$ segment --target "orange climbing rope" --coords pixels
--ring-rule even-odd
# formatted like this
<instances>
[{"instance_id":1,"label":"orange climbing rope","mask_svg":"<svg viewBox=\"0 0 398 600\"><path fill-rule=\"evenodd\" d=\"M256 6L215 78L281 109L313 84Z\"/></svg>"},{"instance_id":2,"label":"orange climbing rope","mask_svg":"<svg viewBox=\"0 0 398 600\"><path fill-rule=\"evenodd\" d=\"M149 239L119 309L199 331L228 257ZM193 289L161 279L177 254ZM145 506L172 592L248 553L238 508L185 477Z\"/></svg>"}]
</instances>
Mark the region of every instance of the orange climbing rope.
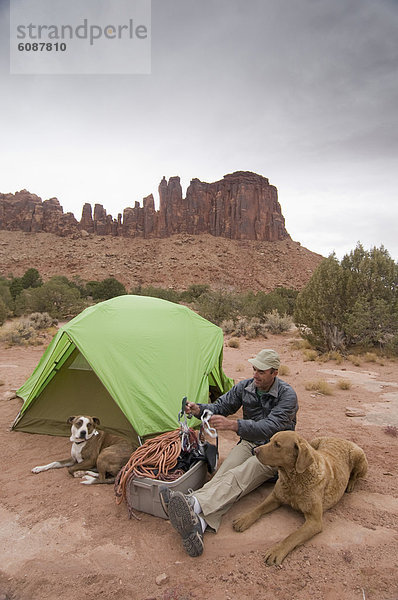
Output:
<instances>
[{"instance_id":1,"label":"orange climbing rope","mask_svg":"<svg viewBox=\"0 0 398 600\"><path fill-rule=\"evenodd\" d=\"M159 480L171 481L180 477L184 472L180 470L175 470L176 465L182 449L181 442L181 429L164 433L152 439L148 440L134 452L128 462L121 470L118 475L115 485L116 502L119 504L126 499L126 488L131 478L138 477L146 477ZM197 434L193 429L189 429L189 440L192 447L198 447Z\"/></svg>"}]
</instances>

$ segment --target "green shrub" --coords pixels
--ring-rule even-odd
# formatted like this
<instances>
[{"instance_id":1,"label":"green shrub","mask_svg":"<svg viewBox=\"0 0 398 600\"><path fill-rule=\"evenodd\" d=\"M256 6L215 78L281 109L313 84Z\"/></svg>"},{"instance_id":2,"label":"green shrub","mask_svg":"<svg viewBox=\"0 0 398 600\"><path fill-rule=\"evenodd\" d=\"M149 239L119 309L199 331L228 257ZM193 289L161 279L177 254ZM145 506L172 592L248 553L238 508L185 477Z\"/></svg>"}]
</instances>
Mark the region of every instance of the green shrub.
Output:
<instances>
[{"instance_id":1,"label":"green shrub","mask_svg":"<svg viewBox=\"0 0 398 600\"><path fill-rule=\"evenodd\" d=\"M92 292L92 296L94 300L107 300L119 296L127 294L125 286L115 278L111 277L103 280L99 282L93 287Z\"/></svg>"},{"instance_id":2,"label":"green shrub","mask_svg":"<svg viewBox=\"0 0 398 600\"><path fill-rule=\"evenodd\" d=\"M209 290L199 296L195 303L195 307L201 316L219 326L225 320L235 319L237 315L237 303L234 295L221 290L213 291Z\"/></svg>"},{"instance_id":3,"label":"green shrub","mask_svg":"<svg viewBox=\"0 0 398 600\"><path fill-rule=\"evenodd\" d=\"M210 291L210 286L207 284L191 284L185 291L181 292L180 297L180 301L190 303L196 301L201 295Z\"/></svg>"},{"instance_id":4,"label":"green shrub","mask_svg":"<svg viewBox=\"0 0 398 600\"><path fill-rule=\"evenodd\" d=\"M250 318L254 318L265 319L266 315L275 311L281 314L292 314L295 303L295 299L298 293L294 290L290 290L286 288L277 288L271 292L267 293L260 291L256 294L252 291L238 295L237 299L239 304L239 311L241 315Z\"/></svg>"},{"instance_id":5,"label":"green shrub","mask_svg":"<svg viewBox=\"0 0 398 600\"><path fill-rule=\"evenodd\" d=\"M136 295L146 296L160 298L175 303L179 303L180 299L180 294L176 291L170 288L160 288L152 286L144 287L140 286L131 290L131 294Z\"/></svg>"},{"instance_id":6,"label":"green shrub","mask_svg":"<svg viewBox=\"0 0 398 600\"><path fill-rule=\"evenodd\" d=\"M79 290L62 279L64 278L54 277L39 287L26 289L17 297L15 305L15 311L16 315L28 314L36 312L43 313L47 313L52 317L57 319L68 318L75 316L83 309L85 305L80 296Z\"/></svg>"},{"instance_id":7,"label":"green shrub","mask_svg":"<svg viewBox=\"0 0 398 600\"><path fill-rule=\"evenodd\" d=\"M284 309L281 314L284 313L293 316L296 302L297 298L299 292L291 288L287 288L280 286L274 289L274 293L285 301Z\"/></svg>"},{"instance_id":8,"label":"green shrub","mask_svg":"<svg viewBox=\"0 0 398 600\"><path fill-rule=\"evenodd\" d=\"M351 344L365 348L375 346L382 347L388 344L391 337L398 327L398 321L397 314L391 310L391 306L387 300L374 298L368 299L361 297L356 300L347 316L345 327L346 336Z\"/></svg>"},{"instance_id":9,"label":"green shrub","mask_svg":"<svg viewBox=\"0 0 398 600\"><path fill-rule=\"evenodd\" d=\"M6 321L8 314L8 309L2 297L0 297L0 326Z\"/></svg>"},{"instance_id":10,"label":"green shrub","mask_svg":"<svg viewBox=\"0 0 398 600\"><path fill-rule=\"evenodd\" d=\"M29 268L24 274L21 279L21 282L24 289L31 288L40 287L43 283L38 270L34 268Z\"/></svg>"},{"instance_id":11,"label":"green shrub","mask_svg":"<svg viewBox=\"0 0 398 600\"><path fill-rule=\"evenodd\" d=\"M236 296L236 300L238 312L242 317L249 319L256 318L263 313L261 305L261 299L264 292L258 292L256 295L253 291L249 291L244 294L239 294Z\"/></svg>"},{"instance_id":12,"label":"green shrub","mask_svg":"<svg viewBox=\"0 0 398 600\"><path fill-rule=\"evenodd\" d=\"M10 290L10 282L3 278L0 278L0 297L3 301L5 305L10 311L13 310L14 304L12 296Z\"/></svg>"},{"instance_id":13,"label":"green shrub","mask_svg":"<svg viewBox=\"0 0 398 600\"><path fill-rule=\"evenodd\" d=\"M84 287L85 287L84 297L90 296L94 299L95 291L100 282L98 281L88 281Z\"/></svg>"},{"instance_id":14,"label":"green shrub","mask_svg":"<svg viewBox=\"0 0 398 600\"><path fill-rule=\"evenodd\" d=\"M81 277L77 275L75 276L74 276L72 281L70 281L70 285L74 287L79 291L80 295L82 298L86 298L90 295L88 291L85 283L81 278Z\"/></svg>"},{"instance_id":15,"label":"green shrub","mask_svg":"<svg viewBox=\"0 0 398 600\"><path fill-rule=\"evenodd\" d=\"M308 339L313 346L324 352L335 350L345 353L347 348L373 347L386 348L398 333L398 266L391 258L383 246L366 251L359 243L355 250L344 256L340 264L333 253L319 265L304 290L298 295L294 314L295 322L304 337Z\"/></svg>"},{"instance_id":16,"label":"green shrub","mask_svg":"<svg viewBox=\"0 0 398 600\"><path fill-rule=\"evenodd\" d=\"M22 279L20 278L13 278L10 283L9 289L13 300L14 302L19 295L20 295L23 290Z\"/></svg>"},{"instance_id":17,"label":"green shrub","mask_svg":"<svg viewBox=\"0 0 398 600\"><path fill-rule=\"evenodd\" d=\"M398 332L396 335L392 334L387 338L385 343L384 350L385 351L387 355L398 356Z\"/></svg>"}]
</instances>

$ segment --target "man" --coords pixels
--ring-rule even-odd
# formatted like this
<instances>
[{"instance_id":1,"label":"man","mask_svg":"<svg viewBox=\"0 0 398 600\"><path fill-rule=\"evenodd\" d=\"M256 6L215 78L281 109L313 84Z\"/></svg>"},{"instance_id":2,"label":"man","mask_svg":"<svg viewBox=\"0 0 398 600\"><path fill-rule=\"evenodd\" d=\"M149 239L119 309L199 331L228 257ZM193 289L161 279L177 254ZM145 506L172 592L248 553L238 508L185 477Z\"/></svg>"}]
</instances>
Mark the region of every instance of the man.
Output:
<instances>
[{"instance_id":1,"label":"man","mask_svg":"<svg viewBox=\"0 0 398 600\"><path fill-rule=\"evenodd\" d=\"M186 403L186 412L200 418L206 408L214 414L209 421L211 426L219 430L233 430L240 439L211 480L200 489L188 496L178 492L172 492L165 486L160 488L160 498L173 526L181 536L184 548L190 556L200 556L203 551L203 534L207 526L217 533L222 517L235 502L267 480L275 477L277 470L269 466L262 465L253 454L253 450L256 446L264 444L278 431L295 429L298 406L296 394L291 386L277 377L280 364L280 357L274 350L266 349L260 351L254 359L248 359L253 367L253 377L240 382L213 404L204 404ZM228 415L234 414L242 406L243 418L236 420L227 419Z\"/></svg>"}]
</instances>

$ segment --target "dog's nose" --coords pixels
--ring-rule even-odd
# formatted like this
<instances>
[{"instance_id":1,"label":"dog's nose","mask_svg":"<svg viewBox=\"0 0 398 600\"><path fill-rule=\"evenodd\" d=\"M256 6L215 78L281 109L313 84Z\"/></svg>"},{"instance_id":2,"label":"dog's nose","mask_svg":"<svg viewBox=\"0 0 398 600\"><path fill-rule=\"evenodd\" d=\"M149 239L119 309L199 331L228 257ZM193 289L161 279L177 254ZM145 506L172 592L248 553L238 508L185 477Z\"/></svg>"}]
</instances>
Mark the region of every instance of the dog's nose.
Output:
<instances>
[{"instance_id":1,"label":"dog's nose","mask_svg":"<svg viewBox=\"0 0 398 600\"><path fill-rule=\"evenodd\" d=\"M253 456L257 454L258 447L253 447L251 452Z\"/></svg>"},{"instance_id":2,"label":"dog's nose","mask_svg":"<svg viewBox=\"0 0 398 600\"><path fill-rule=\"evenodd\" d=\"M79 437L85 439L86 437L86 433L88 432L84 431L81 431L79 435Z\"/></svg>"}]
</instances>

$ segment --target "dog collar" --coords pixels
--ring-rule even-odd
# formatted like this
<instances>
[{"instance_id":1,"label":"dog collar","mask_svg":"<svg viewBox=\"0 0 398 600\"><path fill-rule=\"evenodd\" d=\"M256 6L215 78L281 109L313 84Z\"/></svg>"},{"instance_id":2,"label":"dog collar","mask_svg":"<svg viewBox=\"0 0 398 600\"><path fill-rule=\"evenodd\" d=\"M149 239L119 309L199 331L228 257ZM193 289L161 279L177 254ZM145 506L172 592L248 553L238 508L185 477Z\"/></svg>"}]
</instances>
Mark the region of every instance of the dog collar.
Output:
<instances>
[{"instance_id":1,"label":"dog collar","mask_svg":"<svg viewBox=\"0 0 398 600\"><path fill-rule=\"evenodd\" d=\"M78 445L84 442L87 442L92 436L97 435L100 433L95 429L86 439L82 439L78 438L76 439L71 436L70 439L70 441Z\"/></svg>"}]
</instances>

